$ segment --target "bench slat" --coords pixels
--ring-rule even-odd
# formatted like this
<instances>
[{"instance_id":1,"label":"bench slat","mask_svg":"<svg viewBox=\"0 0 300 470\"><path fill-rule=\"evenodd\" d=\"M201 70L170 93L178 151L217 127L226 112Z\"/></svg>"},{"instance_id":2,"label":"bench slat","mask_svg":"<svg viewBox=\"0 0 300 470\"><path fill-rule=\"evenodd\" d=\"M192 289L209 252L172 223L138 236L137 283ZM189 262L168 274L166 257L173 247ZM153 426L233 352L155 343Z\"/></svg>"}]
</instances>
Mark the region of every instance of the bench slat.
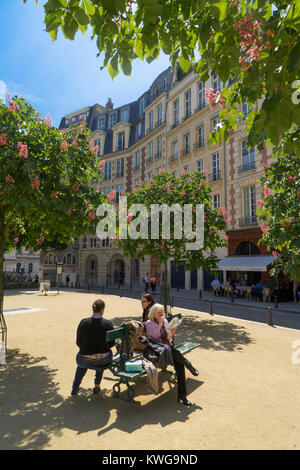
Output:
<instances>
[{"instance_id":1,"label":"bench slat","mask_svg":"<svg viewBox=\"0 0 300 470\"><path fill-rule=\"evenodd\" d=\"M184 354L194 349L201 345L198 343L188 342L184 342L180 344L177 346L176 344L176 349L180 351L183 355Z\"/></svg>"},{"instance_id":2,"label":"bench slat","mask_svg":"<svg viewBox=\"0 0 300 470\"><path fill-rule=\"evenodd\" d=\"M121 327L123 328L118 328L113 330L107 331L106 336L106 341L108 342L112 341L116 339L124 339L125 337L125 328Z\"/></svg>"}]
</instances>

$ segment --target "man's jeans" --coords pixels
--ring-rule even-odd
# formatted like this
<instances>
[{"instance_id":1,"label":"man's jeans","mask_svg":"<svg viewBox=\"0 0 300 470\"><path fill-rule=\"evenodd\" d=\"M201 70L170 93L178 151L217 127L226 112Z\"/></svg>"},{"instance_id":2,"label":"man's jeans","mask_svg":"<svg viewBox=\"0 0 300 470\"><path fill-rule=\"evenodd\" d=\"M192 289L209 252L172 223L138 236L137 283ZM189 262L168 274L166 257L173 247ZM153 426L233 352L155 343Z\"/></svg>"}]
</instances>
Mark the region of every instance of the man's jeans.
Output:
<instances>
[{"instance_id":1,"label":"man's jeans","mask_svg":"<svg viewBox=\"0 0 300 470\"><path fill-rule=\"evenodd\" d=\"M76 392L78 391L80 384L88 369L95 369L98 367L104 366L112 362L113 355L110 349L108 356L98 361L90 361L85 359L78 353L76 357L77 367L73 384L72 390ZM95 386L100 384L103 374L103 370L96 370L95 379Z\"/></svg>"}]
</instances>

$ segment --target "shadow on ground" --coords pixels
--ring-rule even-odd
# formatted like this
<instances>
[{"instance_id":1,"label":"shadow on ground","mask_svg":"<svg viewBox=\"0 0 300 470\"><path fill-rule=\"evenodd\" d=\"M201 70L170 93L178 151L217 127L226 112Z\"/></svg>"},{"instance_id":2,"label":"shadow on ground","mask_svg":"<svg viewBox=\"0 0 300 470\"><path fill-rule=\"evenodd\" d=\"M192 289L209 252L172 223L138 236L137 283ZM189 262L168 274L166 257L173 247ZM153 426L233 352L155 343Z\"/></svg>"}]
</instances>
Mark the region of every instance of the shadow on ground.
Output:
<instances>
[{"instance_id":1,"label":"shadow on ground","mask_svg":"<svg viewBox=\"0 0 300 470\"><path fill-rule=\"evenodd\" d=\"M49 368L46 357L35 357L17 350L9 350L7 356L7 366L0 366L0 449L44 449L50 446L52 437L59 438L66 428L79 435L91 432L96 433L96 439L114 428L131 434L145 426L160 424L163 428L174 422L186 422L191 414L202 410L201 403L188 407L176 404L177 388L170 370L160 373L160 384L165 392L156 396L147 391L146 376L140 378L135 387L136 395L136 404L126 401L126 387L123 388L118 399L111 396L111 391L94 396L91 389L87 390L88 382L83 382L83 386L78 396L65 398L60 393L59 383L55 382L57 370ZM216 350L238 351L253 341L245 328L228 322L218 322L213 319L203 320L196 316L184 316L184 320L176 335L176 343L187 341L199 342L201 348ZM204 383L200 379L187 377L187 387L190 394ZM117 326L136 317L114 318L113 323ZM107 370L105 377L112 385L116 378ZM101 448L100 438L96 448ZM94 443L95 434L90 436ZM141 405L139 399L145 403Z\"/></svg>"},{"instance_id":2,"label":"shadow on ground","mask_svg":"<svg viewBox=\"0 0 300 470\"><path fill-rule=\"evenodd\" d=\"M242 326L234 324L229 321L215 321L213 316L206 320L201 319L198 315L184 315L181 325L177 329L175 337L175 343L179 344L186 341L196 342L200 344L200 348L218 350L231 351L242 350L244 347L255 341L250 336L246 328ZM133 320L141 321L141 319L136 317L115 317L112 321L115 327L119 327L124 323Z\"/></svg>"}]
</instances>

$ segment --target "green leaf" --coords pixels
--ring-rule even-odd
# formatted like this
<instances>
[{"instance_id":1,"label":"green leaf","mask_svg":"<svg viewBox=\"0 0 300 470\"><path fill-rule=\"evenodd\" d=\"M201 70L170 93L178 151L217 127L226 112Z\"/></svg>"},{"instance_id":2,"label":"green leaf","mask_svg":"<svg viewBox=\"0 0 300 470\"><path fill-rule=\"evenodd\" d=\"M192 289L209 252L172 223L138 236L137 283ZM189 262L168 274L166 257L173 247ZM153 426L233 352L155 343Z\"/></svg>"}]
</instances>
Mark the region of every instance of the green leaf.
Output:
<instances>
[{"instance_id":1,"label":"green leaf","mask_svg":"<svg viewBox=\"0 0 300 470\"><path fill-rule=\"evenodd\" d=\"M118 67L118 54L116 53L109 63L108 66L108 71L112 79L114 79L114 77L118 75L119 72Z\"/></svg>"},{"instance_id":2,"label":"green leaf","mask_svg":"<svg viewBox=\"0 0 300 470\"><path fill-rule=\"evenodd\" d=\"M88 17L83 9L79 7L75 7L74 10L74 15L76 19L80 25L88 25L89 23L89 17Z\"/></svg>"},{"instance_id":3,"label":"green leaf","mask_svg":"<svg viewBox=\"0 0 300 470\"><path fill-rule=\"evenodd\" d=\"M75 35L78 29L78 23L73 19L72 15L68 12L67 12L63 23L62 26L62 30L65 37L71 40L74 40Z\"/></svg>"}]
</instances>

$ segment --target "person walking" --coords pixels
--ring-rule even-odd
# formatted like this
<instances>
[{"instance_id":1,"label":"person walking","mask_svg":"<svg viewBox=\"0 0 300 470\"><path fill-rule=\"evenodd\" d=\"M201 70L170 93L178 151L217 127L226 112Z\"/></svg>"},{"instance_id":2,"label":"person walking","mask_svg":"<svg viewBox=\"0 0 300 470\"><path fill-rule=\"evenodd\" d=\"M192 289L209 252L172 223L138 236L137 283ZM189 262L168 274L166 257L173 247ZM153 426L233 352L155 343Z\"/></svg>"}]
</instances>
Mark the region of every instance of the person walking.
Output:
<instances>
[{"instance_id":1,"label":"person walking","mask_svg":"<svg viewBox=\"0 0 300 470\"><path fill-rule=\"evenodd\" d=\"M103 375L103 371L96 368L104 366L112 362L113 355L111 349L115 345L115 341L106 342L106 332L114 329L112 322L103 318L105 306L103 300L99 299L93 302L92 307L93 312L92 316L84 319L78 324L76 343L79 348L76 358L77 366L72 388L71 395L77 395L82 380L88 369L92 369L96 370L93 392L95 394L99 393L101 380Z\"/></svg>"},{"instance_id":2,"label":"person walking","mask_svg":"<svg viewBox=\"0 0 300 470\"><path fill-rule=\"evenodd\" d=\"M156 277L153 275L151 275L150 280L151 287L152 293L156 291Z\"/></svg>"},{"instance_id":3,"label":"person walking","mask_svg":"<svg viewBox=\"0 0 300 470\"><path fill-rule=\"evenodd\" d=\"M144 285L144 292L147 293L148 293L148 291L150 284L150 280L149 275L147 272L143 279Z\"/></svg>"}]
</instances>

